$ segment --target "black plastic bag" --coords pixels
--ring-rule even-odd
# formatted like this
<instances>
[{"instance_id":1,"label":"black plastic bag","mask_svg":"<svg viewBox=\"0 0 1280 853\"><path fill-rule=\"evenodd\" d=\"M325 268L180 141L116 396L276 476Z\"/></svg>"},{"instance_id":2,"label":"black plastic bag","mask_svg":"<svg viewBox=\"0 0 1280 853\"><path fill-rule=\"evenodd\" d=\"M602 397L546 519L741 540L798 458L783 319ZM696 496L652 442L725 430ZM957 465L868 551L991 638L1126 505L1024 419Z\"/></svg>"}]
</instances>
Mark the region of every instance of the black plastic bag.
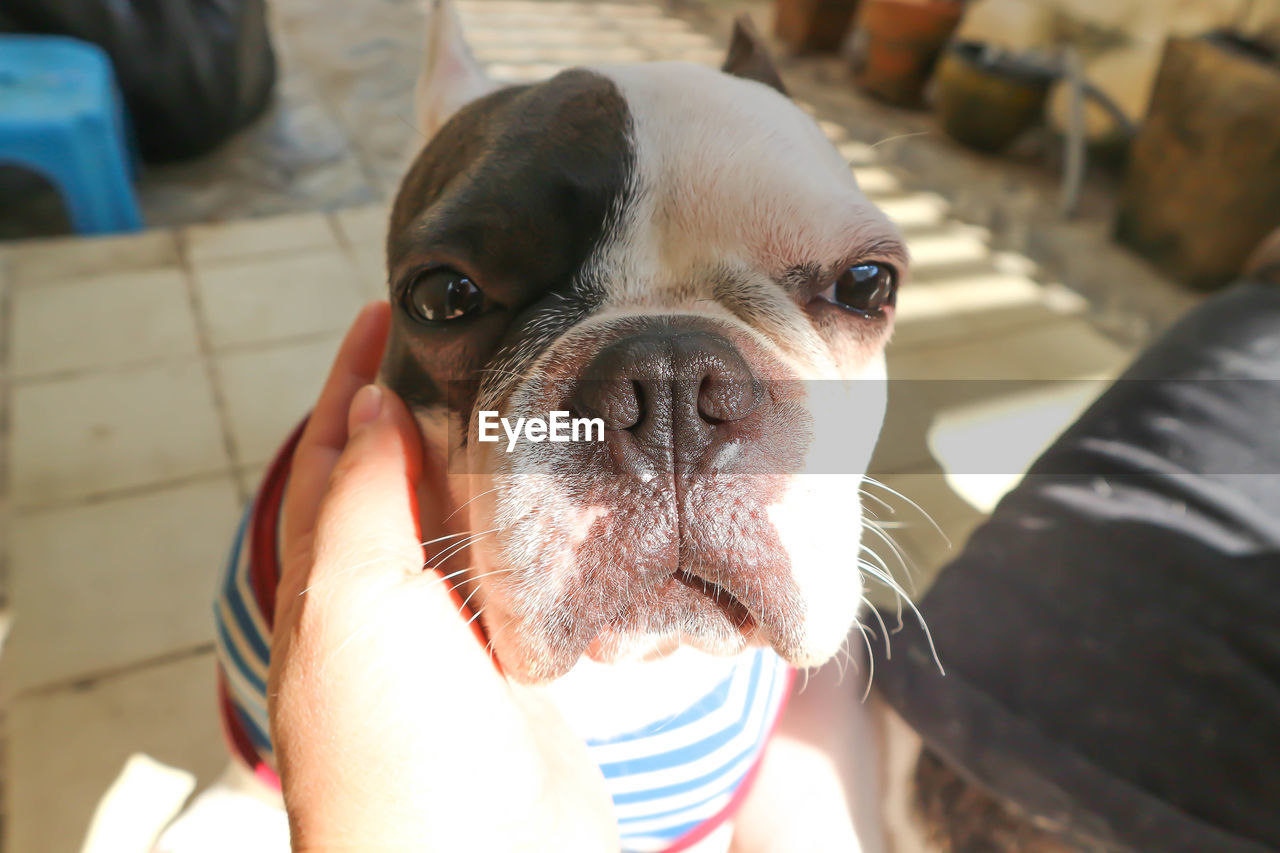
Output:
<instances>
[{"instance_id":1,"label":"black plastic bag","mask_svg":"<svg viewBox=\"0 0 1280 853\"><path fill-rule=\"evenodd\" d=\"M0 0L0 31L67 35L97 44L110 55L131 117L143 159L151 161L168 161L203 155L260 114L267 107L276 77L276 65L266 21L265 0Z\"/></svg>"}]
</instances>

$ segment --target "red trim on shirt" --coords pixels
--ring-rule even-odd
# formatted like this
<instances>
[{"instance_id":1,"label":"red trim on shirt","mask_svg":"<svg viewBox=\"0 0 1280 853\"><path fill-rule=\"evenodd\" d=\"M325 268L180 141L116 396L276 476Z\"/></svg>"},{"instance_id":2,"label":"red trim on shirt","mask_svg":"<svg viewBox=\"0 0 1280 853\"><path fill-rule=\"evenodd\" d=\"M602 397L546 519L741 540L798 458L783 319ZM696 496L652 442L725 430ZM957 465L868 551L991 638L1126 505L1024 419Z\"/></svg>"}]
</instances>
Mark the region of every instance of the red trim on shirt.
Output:
<instances>
[{"instance_id":1,"label":"red trim on shirt","mask_svg":"<svg viewBox=\"0 0 1280 853\"><path fill-rule=\"evenodd\" d=\"M279 451L269 467L259 488L250 517L249 539L241 546L248 549L248 578L253 595L268 629L273 626L276 595L280 574L277 545L278 528L284 493L295 450L310 416L302 420ZM274 769L263 760L245 730L227 689L224 674L219 667L218 678L219 710L224 733L232 754L242 760L269 788L280 789L280 781Z\"/></svg>"},{"instance_id":2,"label":"red trim on shirt","mask_svg":"<svg viewBox=\"0 0 1280 853\"><path fill-rule=\"evenodd\" d=\"M281 573L278 558L278 528L285 489L295 450L308 421L309 416L298 425L275 457L262 483L253 509L250 549L250 579L254 594L268 629L273 628L276 593Z\"/></svg>"},{"instance_id":3,"label":"red trim on shirt","mask_svg":"<svg viewBox=\"0 0 1280 853\"><path fill-rule=\"evenodd\" d=\"M246 733L240 721L239 714L230 699L225 682L225 676L220 667L217 676L218 702L224 736L233 755L243 761L252 771L257 778L272 789L279 790L281 785L278 775L261 757Z\"/></svg>"}]
</instances>

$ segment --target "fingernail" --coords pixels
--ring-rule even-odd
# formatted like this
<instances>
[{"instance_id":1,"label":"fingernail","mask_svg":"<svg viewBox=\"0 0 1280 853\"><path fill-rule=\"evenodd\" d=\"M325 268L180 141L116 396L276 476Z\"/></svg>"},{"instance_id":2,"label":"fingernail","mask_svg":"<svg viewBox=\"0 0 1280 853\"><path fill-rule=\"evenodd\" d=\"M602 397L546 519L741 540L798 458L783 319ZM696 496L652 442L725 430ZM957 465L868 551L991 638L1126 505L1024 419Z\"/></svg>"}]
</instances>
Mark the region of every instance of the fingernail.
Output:
<instances>
[{"instance_id":1,"label":"fingernail","mask_svg":"<svg viewBox=\"0 0 1280 853\"><path fill-rule=\"evenodd\" d=\"M375 420L379 415L382 404L382 390L376 385L370 384L362 387L353 398L349 413L349 432L354 432Z\"/></svg>"}]
</instances>

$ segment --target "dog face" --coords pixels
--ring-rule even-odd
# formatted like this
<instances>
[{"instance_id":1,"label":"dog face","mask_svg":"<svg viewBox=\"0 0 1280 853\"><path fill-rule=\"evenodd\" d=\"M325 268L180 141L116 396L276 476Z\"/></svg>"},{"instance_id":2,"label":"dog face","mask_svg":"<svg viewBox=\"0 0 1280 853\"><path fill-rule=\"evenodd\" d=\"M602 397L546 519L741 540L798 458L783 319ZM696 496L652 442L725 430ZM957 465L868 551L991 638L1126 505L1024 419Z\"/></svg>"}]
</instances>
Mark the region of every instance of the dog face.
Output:
<instances>
[{"instance_id":1,"label":"dog face","mask_svg":"<svg viewBox=\"0 0 1280 853\"><path fill-rule=\"evenodd\" d=\"M494 89L469 56L449 7L437 1L429 21L427 61L418 95L421 129L431 137L403 181L393 212L388 246L393 322L383 378L415 411L427 442L450 460L450 490L470 541L465 589L507 674L528 682L557 678L586 654L600 661L662 653L681 643L724 655L765 643L797 666L819 665L838 650L855 620L861 597L859 487L884 415L883 348L892 328L894 290L905 271L905 252L894 228L860 193L849 169L809 118L791 102L749 31L737 31L728 69L755 79L681 63L568 70L538 85ZM564 411L603 422L603 441L492 443L477 441L480 411L495 411L512 421Z\"/></svg>"}]
</instances>

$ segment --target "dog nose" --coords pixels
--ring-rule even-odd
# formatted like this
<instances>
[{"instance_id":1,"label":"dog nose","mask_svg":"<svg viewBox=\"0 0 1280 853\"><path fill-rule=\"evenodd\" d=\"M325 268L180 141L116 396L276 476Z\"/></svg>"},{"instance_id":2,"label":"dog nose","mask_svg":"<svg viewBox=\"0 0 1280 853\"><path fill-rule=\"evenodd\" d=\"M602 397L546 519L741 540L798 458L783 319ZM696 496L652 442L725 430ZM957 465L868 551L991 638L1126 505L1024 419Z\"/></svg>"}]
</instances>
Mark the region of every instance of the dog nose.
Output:
<instances>
[{"instance_id":1,"label":"dog nose","mask_svg":"<svg viewBox=\"0 0 1280 853\"><path fill-rule=\"evenodd\" d=\"M620 453L614 453L624 469L638 475L653 471L654 464L698 463L710 448L733 433L735 426L755 412L761 403L762 386L735 347L726 339L710 332L665 326L626 336L601 349L582 371L569 403L579 415L601 419Z\"/></svg>"}]
</instances>

